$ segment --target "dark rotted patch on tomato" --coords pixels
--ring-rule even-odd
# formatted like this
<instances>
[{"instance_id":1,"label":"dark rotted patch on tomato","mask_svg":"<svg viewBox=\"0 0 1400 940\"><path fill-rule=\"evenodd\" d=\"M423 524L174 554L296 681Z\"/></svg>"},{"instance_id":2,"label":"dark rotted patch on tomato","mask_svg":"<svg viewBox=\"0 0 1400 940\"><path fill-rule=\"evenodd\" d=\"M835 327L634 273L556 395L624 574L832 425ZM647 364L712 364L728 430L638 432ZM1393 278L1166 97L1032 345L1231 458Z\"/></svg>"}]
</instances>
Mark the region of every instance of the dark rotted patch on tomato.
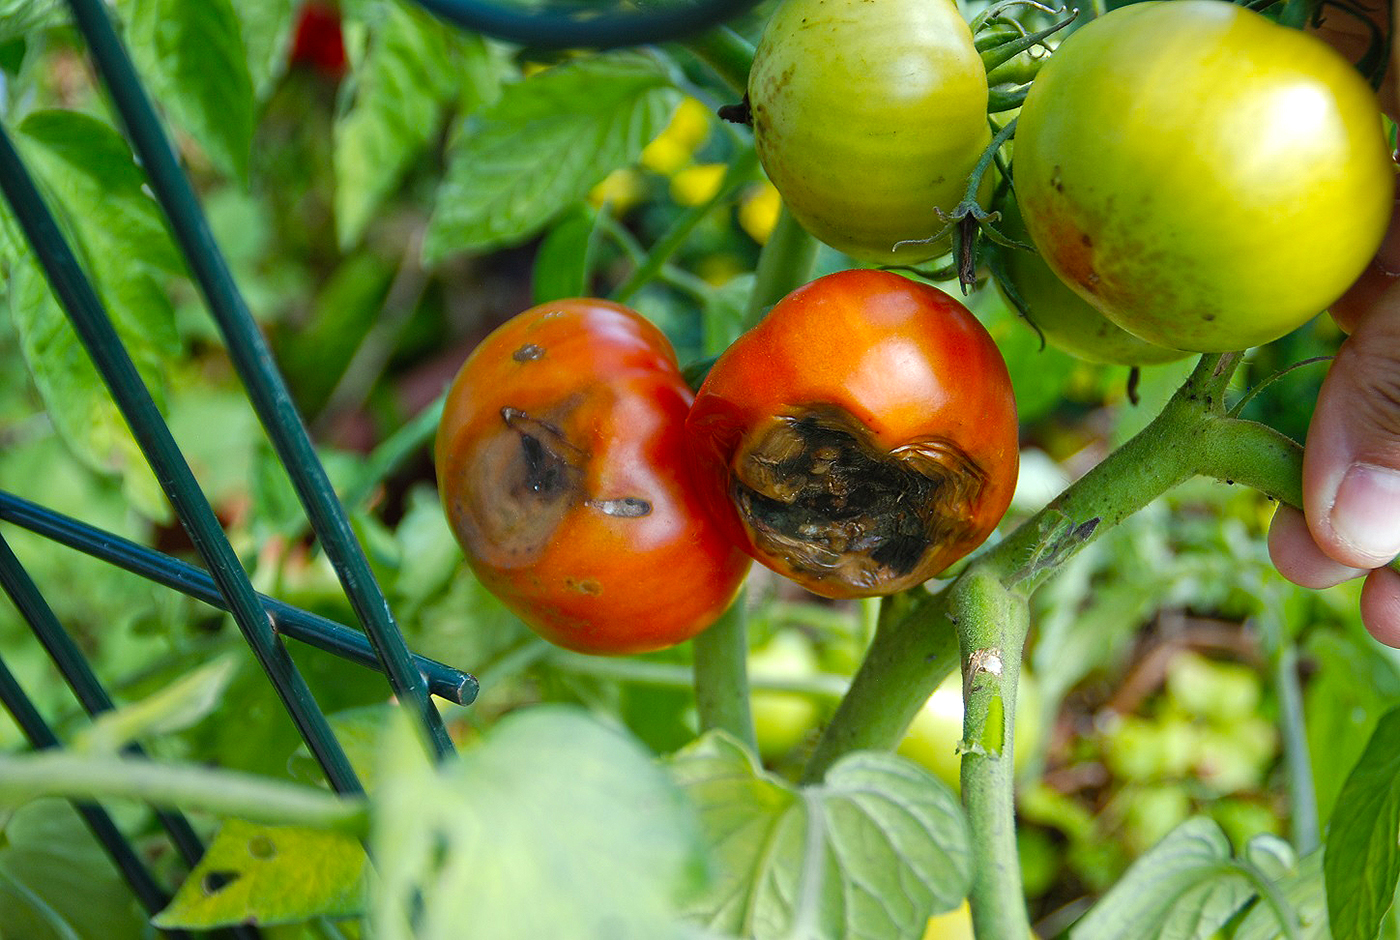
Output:
<instances>
[{"instance_id":1,"label":"dark rotted patch on tomato","mask_svg":"<svg viewBox=\"0 0 1400 940\"><path fill-rule=\"evenodd\" d=\"M454 498L460 501L455 515L465 523L465 535L473 544L474 550L491 555L495 564L521 564L535 559L566 514L583 499L583 475L588 453L568 440L560 424L574 405L567 403L543 415L534 415L513 407L501 408L499 430L482 438L464 463L462 485L454 487Z\"/></svg>"},{"instance_id":2,"label":"dark rotted patch on tomato","mask_svg":"<svg viewBox=\"0 0 1400 940\"><path fill-rule=\"evenodd\" d=\"M784 559L794 570L870 593L902 588L932 554L971 535L974 505L985 484L985 473L957 446L943 439L921 439L888 451L872 441L869 431L845 410L826 404L800 407L779 418L745 447L736 460L731 495L758 548Z\"/></svg>"},{"instance_id":3,"label":"dark rotted patch on tomato","mask_svg":"<svg viewBox=\"0 0 1400 940\"><path fill-rule=\"evenodd\" d=\"M517 362L522 363L536 361L544 357L545 352L542 346L532 343L528 343L515 350L512 354L512 359Z\"/></svg>"}]
</instances>

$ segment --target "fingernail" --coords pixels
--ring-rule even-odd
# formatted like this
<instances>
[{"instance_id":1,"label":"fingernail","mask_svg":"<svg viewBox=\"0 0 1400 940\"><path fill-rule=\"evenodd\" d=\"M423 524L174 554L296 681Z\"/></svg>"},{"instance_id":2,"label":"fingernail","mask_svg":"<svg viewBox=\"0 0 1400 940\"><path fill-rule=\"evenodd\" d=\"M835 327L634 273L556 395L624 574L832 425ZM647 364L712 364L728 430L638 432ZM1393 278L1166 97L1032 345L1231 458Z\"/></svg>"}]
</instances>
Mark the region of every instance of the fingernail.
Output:
<instances>
[{"instance_id":1,"label":"fingernail","mask_svg":"<svg viewBox=\"0 0 1400 940\"><path fill-rule=\"evenodd\" d=\"M1400 553L1400 472L1370 464L1354 464L1344 476L1330 514L1333 530L1342 541L1378 566L1386 563Z\"/></svg>"}]
</instances>

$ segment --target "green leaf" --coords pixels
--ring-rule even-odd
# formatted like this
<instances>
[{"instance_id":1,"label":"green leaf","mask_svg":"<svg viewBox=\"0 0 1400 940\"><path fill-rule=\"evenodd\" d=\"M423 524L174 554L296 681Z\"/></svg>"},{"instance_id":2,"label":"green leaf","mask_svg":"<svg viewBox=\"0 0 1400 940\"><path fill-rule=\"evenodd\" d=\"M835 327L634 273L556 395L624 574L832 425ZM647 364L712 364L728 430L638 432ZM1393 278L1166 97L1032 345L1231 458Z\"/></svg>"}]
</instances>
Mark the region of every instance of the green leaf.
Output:
<instances>
[{"instance_id":1,"label":"green leaf","mask_svg":"<svg viewBox=\"0 0 1400 940\"><path fill-rule=\"evenodd\" d=\"M375 884L371 918L374 936L384 940L457 940L474 925L488 925L492 940L587 940L662 940L683 935L673 913L680 898L694 891L702 875L699 837L691 807L635 741L571 708L542 705L507 714L478 745L434 768L427 762L419 739L402 720L387 744L376 805L373 848L380 877Z\"/></svg>"},{"instance_id":2,"label":"green leaf","mask_svg":"<svg viewBox=\"0 0 1400 940\"><path fill-rule=\"evenodd\" d=\"M597 214L585 204L580 204L563 215L545 237L536 253L533 270L533 303L538 304L566 298L588 296L593 258L594 235L597 225Z\"/></svg>"},{"instance_id":3,"label":"green leaf","mask_svg":"<svg viewBox=\"0 0 1400 940\"><path fill-rule=\"evenodd\" d=\"M65 940L100 937L104 940L138 940L145 936L144 918L132 900L130 888L70 804L57 798L33 801L15 811L0 834L0 920L4 936L32 940Z\"/></svg>"},{"instance_id":4,"label":"green leaf","mask_svg":"<svg viewBox=\"0 0 1400 940\"><path fill-rule=\"evenodd\" d=\"M306 320L280 334L277 346L278 359L291 382L296 401L306 413L316 414L324 407L375 323L381 321L385 301L395 273L391 264L369 252L359 252L346 259L318 290Z\"/></svg>"},{"instance_id":5,"label":"green leaf","mask_svg":"<svg viewBox=\"0 0 1400 940\"><path fill-rule=\"evenodd\" d=\"M634 163L643 149L665 126L680 98L662 67L653 60L634 52L593 56L551 68L507 88L496 103L458 132L425 240L424 257L433 263L457 252L480 250L523 240L544 225L563 207L576 203L612 170Z\"/></svg>"},{"instance_id":6,"label":"green leaf","mask_svg":"<svg viewBox=\"0 0 1400 940\"><path fill-rule=\"evenodd\" d=\"M1332 813L1347 775L1355 765L1382 715L1400 703L1400 675L1390 661L1371 645L1331 631L1319 631L1308 639L1306 653L1317 666L1317 671L1307 684L1304 698L1307 736L1320 818L1325 819Z\"/></svg>"},{"instance_id":7,"label":"green leaf","mask_svg":"<svg viewBox=\"0 0 1400 940\"><path fill-rule=\"evenodd\" d=\"M16 142L64 229L67 240L93 282L122 341L157 403L163 402L170 359L181 352L172 307L161 285L170 273L181 271L180 259L163 226L155 203L142 189L143 179L124 140L105 122L73 111L40 111L29 116L20 127ZM56 429L75 454L92 469L120 477L133 504L150 518L163 519L169 513L163 496L125 424L28 247L7 240L11 272L8 301L25 362Z\"/></svg>"},{"instance_id":8,"label":"green leaf","mask_svg":"<svg viewBox=\"0 0 1400 940\"><path fill-rule=\"evenodd\" d=\"M959 905L971 881L970 833L960 807L950 790L919 767L893 755L861 752L846 757L829 771L824 784L801 789L762 771L740 744L719 734L708 735L675 756L671 763L672 774L700 808L702 825L717 861L716 883L689 908L690 916L712 928L752 938L921 938L929 917Z\"/></svg>"},{"instance_id":9,"label":"green leaf","mask_svg":"<svg viewBox=\"0 0 1400 940\"><path fill-rule=\"evenodd\" d=\"M301 5L294 0L239 0L236 7L250 78L258 100L264 98L274 82L284 72L291 41L296 9Z\"/></svg>"},{"instance_id":10,"label":"green leaf","mask_svg":"<svg viewBox=\"0 0 1400 940\"><path fill-rule=\"evenodd\" d=\"M67 22L67 9L63 0L0 0L0 42L31 36L39 30Z\"/></svg>"},{"instance_id":11,"label":"green leaf","mask_svg":"<svg viewBox=\"0 0 1400 940\"><path fill-rule=\"evenodd\" d=\"M378 759L386 726L397 707L386 702L349 709L327 716L330 726L366 792L374 794L378 781ZM311 755L308 747L303 742L288 761L289 769L295 778L314 784L320 784L326 776L318 761Z\"/></svg>"},{"instance_id":12,"label":"green leaf","mask_svg":"<svg viewBox=\"0 0 1400 940\"><path fill-rule=\"evenodd\" d=\"M238 819L228 819L164 911L152 919L155 927L200 929L249 923L265 926L301 921L317 916L351 916L361 912L364 905L364 880L367 858L359 842L346 834L302 827L258 825Z\"/></svg>"},{"instance_id":13,"label":"green leaf","mask_svg":"<svg viewBox=\"0 0 1400 940\"><path fill-rule=\"evenodd\" d=\"M486 56L484 41L477 37L469 37L407 5L396 4L386 7L384 20L374 26L366 58L354 71L354 103L335 123L335 212L338 241L343 249L355 244L385 197L397 186L408 164L438 135L446 107L455 94L460 66L459 55Z\"/></svg>"},{"instance_id":14,"label":"green leaf","mask_svg":"<svg viewBox=\"0 0 1400 940\"><path fill-rule=\"evenodd\" d=\"M128 45L153 98L168 110L172 118L198 142L212 162L223 172L246 184L254 124L254 88L239 22L231 0L203 0L197 4L181 0L119 0L128 18Z\"/></svg>"},{"instance_id":15,"label":"green leaf","mask_svg":"<svg viewBox=\"0 0 1400 940\"><path fill-rule=\"evenodd\" d=\"M1363 752L1342 787L1329 825L1324 860L1328 915L1335 940L1372 940L1380 929L1381 921L1393 902L1400 873L1400 774L1400 707L1383 715Z\"/></svg>"},{"instance_id":16,"label":"green leaf","mask_svg":"<svg viewBox=\"0 0 1400 940\"><path fill-rule=\"evenodd\" d=\"M141 700L100 715L74 738L72 746L75 751L102 752L115 751L143 737L173 733L192 726L214 711L220 704L237 667L236 658L225 655L184 675L169 686Z\"/></svg>"},{"instance_id":17,"label":"green leaf","mask_svg":"<svg viewBox=\"0 0 1400 940\"><path fill-rule=\"evenodd\" d=\"M1298 940L1333 940L1328 925L1323 870L1323 853L1319 849L1301 860L1292 871L1282 874L1277 881L1278 890L1298 915L1301 922L1298 928ZM1277 913L1272 906L1261 899L1255 903L1234 935L1234 940L1276 940L1282 935Z\"/></svg>"},{"instance_id":18,"label":"green leaf","mask_svg":"<svg viewBox=\"0 0 1400 940\"><path fill-rule=\"evenodd\" d=\"M144 189L146 180L124 138L107 122L76 111L46 110L32 113L20 124L18 144L24 158L44 185L46 198L57 197L81 227L93 264L100 264L109 252L116 256L102 271L136 268L175 275L184 271L182 258L170 237L159 207ZM174 327L160 319L139 324L168 349L176 343Z\"/></svg>"},{"instance_id":19,"label":"green leaf","mask_svg":"<svg viewBox=\"0 0 1400 940\"><path fill-rule=\"evenodd\" d=\"M1219 826L1210 819L1199 817L1186 821L1136 861L1113 887L1073 929L1071 940L1121 940L1126 937L1143 940L1207 940L1255 895L1253 884L1233 866L1229 842Z\"/></svg>"}]
</instances>

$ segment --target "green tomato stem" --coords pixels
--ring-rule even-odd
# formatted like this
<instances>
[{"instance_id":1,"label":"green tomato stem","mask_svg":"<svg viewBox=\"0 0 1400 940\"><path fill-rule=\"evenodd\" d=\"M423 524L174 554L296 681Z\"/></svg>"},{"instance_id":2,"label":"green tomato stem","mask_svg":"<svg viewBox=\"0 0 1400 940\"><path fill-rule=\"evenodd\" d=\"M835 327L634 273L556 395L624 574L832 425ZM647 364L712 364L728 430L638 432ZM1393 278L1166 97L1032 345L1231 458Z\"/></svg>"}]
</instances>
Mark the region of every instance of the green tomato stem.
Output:
<instances>
[{"instance_id":1,"label":"green tomato stem","mask_svg":"<svg viewBox=\"0 0 1400 940\"><path fill-rule=\"evenodd\" d=\"M571 673L598 677L629 684L675 689L690 688L695 682L695 669L676 663L659 662L625 657L599 657L556 649L549 657L550 665ZM751 691L764 691L794 693L820 701L835 702L841 699L849 685L846 677L828 673L816 673L809 676L776 676L759 672L746 676Z\"/></svg>"},{"instance_id":2,"label":"green tomato stem","mask_svg":"<svg viewBox=\"0 0 1400 940\"><path fill-rule=\"evenodd\" d=\"M1269 659L1274 687L1279 703L1283 758L1288 784L1290 842L1301 857L1321 846L1321 833L1306 725L1301 686L1298 674L1298 651L1286 631L1278 592L1274 590L1257 618L1264 647Z\"/></svg>"},{"instance_id":3,"label":"green tomato stem","mask_svg":"<svg viewBox=\"0 0 1400 940\"><path fill-rule=\"evenodd\" d=\"M52 751L21 755L0 755L0 804L11 806L42 796L58 796L76 800L131 799L158 807L200 811L272 825L297 825L344 832L362 839L368 836L369 818L365 799L336 796L321 789L225 770L116 755Z\"/></svg>"},{"instance_id":4,"label":"green tomato stem","mask_svg":"<svg viewBox=\"0 0 1400 940\"><path fill-rule=\"evenodd\" d=\"M704 63L734 91L742 95L746 92L748 76L754 55L755 49L747 40L728 27L719 27L701 33L688 39L684 46Z\"/></svg>"},{"instance_id":5,"label":"green tomato stem","mask_svg":"<svg viewBox=\"0 0 1400 940\"><path fill-rule=\"evenodd\" d=\"M1013 719L1022 651L1030 617L1026 598L1006 589L998 579L982 572L969 572L951 588L950 607L960 637L965 708L961 771L963 801L973 833L974 877L969 901L976 937L1020 940L1030 933L1019 868L1014 811Z\"/></svg>"},{"instance_id":6,"label":"green tomato stem","mask_svg":"<svg viewBox=\"0 0 1400 940\"><path fill-rule=\"evenodd\" d=\"M832 764L844 754L857 750L889 750L896 747L920 707L957 664L957 636L948 617L946 591L935 595L912 591L887 600L873 638L849 689L804 768L802 783L818 783Z\"/></svg>"},{"instance_id":7,"label":"green tomato stem","mask_svg":"<svg viewBox=\"0 0 1400 940\"><path fill-rule=\"evenodd\" d=\"M701 731L724 730L743 742L753 753L757 751L756 735L750 707L750 698L746 672L747 662L747 635L744 596L742 591L725 613L714 624L694 638L694 677L697 712Z\"/></svg>"},{"instance_id":8,"label":"green tomato stem","mask_svg":"<svg viewBox=\"0 0 1400 940\"><path fill-rule=\"evenodd\" d=\"M747 330L755 326L772 306L793 290L810 281L818 247L816 240L803 229L784 206L774 227L760 254L754 287L744 319L743 328Z\"/></svg>"},{"instance_id":9,"label":"green tomato stem","mask_svg":"<svg viewBox=\"0 0 1400 940\"><path fill-rule=\"evenodd\" d=\"M733 199L741 187L756 176L758 165L756 153L751 146L740 151L728 168L719 188L711 198L699 205L688 208L657 241L645 258L627 279L613 292L612 300L625 304L645 285L660 274L671 257L684 243L699 223L715 208Z\"/></svg>"}]
</instances>

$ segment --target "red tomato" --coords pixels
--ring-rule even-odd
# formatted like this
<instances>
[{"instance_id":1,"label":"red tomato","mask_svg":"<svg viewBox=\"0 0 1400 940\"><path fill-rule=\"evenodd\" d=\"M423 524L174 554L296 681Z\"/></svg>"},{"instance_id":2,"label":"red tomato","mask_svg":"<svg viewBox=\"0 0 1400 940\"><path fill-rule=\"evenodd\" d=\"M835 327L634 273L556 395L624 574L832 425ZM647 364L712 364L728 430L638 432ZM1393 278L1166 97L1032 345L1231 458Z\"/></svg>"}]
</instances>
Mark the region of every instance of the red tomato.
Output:
<instances>
[{"instance_id":1,"label":"red tomato","mask_svg":"<svg viewBox=\"0 0 1400 940\"><path fill-rule=\"evenodd\" d=\"M987 332L965 307L939 290L889 272L852 270L823 277L791 293L717 360L699 392L686 424L701 494L733 538L763 564L828 598L888 594L923 582L975 548L989 535L1009 505L1019 467L1016 408L1005 364Z\"/></svg>"},{"instance_id":2,"label":"red tomato","mask_svg":"<svg viewBox=\"0 0 1400 940\"><path fill-rule=\"evenodd\" d=\"M340 15L337 8L316 2L310 2L301 7L296 23L289 61L293 65L307 65L322 73L332 77L340 77L345 71L347 62L342 33Z\"/></svg>"},{"instance_id":3,"label":"red tomato","mask_svg":"<svg viewBox=\"0 0 1400 940\"><path fill-rule=\"evenodd\" d=\"M562 647L589 653L624 654L664 648L690 638L712 622L733 600L750 562L708 518L692 489L682 426L692 398L665 335L635 312L603 300L573 299L544 304L520 314L493 332L467 359L449 391L435 447L438 481L449 521L476 576L538 633Z\"/></svg>"}]
</instances>

